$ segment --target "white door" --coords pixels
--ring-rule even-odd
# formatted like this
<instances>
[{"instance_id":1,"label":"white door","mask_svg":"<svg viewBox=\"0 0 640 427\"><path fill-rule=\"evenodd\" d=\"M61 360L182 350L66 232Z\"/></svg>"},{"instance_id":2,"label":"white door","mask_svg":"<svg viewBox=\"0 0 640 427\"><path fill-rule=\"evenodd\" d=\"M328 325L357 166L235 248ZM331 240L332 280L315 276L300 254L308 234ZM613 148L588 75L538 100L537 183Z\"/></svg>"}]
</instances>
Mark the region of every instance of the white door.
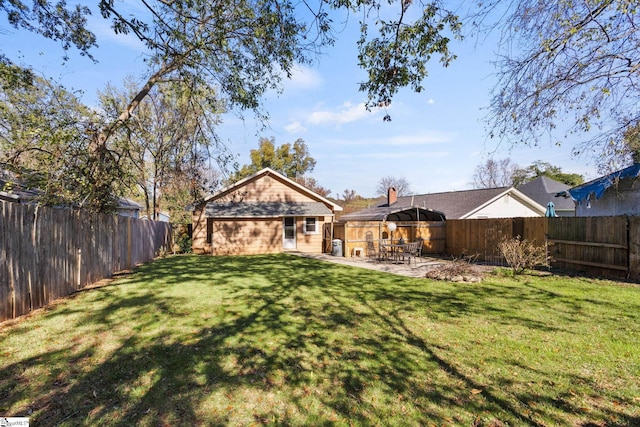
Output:
<instances>
[{"instance_id":1,"label":"white door","mask_svg":"<svg viewBox=\"0 0 640 427\"><path fill-rule=\"evenodd\" d=\"M283 249L296 249L296 222L294 217L285 217L283 221Z\"/></svg>"}]
</instances>

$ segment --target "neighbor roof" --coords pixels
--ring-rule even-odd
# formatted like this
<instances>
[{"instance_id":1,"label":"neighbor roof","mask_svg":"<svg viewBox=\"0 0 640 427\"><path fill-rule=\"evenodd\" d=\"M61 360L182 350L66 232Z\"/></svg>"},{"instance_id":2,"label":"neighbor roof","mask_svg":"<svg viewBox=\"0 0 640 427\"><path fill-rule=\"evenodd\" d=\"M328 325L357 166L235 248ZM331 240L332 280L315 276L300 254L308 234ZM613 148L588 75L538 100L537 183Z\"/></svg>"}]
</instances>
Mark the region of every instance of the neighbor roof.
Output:
<instances>
[{"instance_id":1,"label":"neighbor roof","mask_svg":"<svg viewBox=\"0 0 640 427\"><path fill-rule=\"evenodd\" d=\"M397 204L422 206L443 212L445 213L448 219L460 219L465 218L507 193L513 194L522 200L530 202L535 205L537 203L513 187L498 187L500 188L478 189L457 191L398 197Z\"/></svg>"},{"instance_id":2,"label":"neighbor roof","mask_svg":"<svg viewBox=\"0 0 640 427\"><path fill-rule=\"evenodd\" d=\"M381 213L390 214L389 207L398 211L419 207L429 212L435 212L445 215L447 219L461 219L465 218L499 198L508 193L533 206L540 205L535 201L513 187L499 187L501 188L480 189L457 191L398 197L396 202L390 206L386 203L381 204L374 208L341 216L341 220L345 218L354 222L360 213L365 220L374 220L373 215L378 211L378 218ZM544 213L544 206L539 207Z\"/></svg>"},{"instance_id":3,"label":"neighbor roof","mask_svg":"<svg viewBox=\"0 0 640 427\"><path fill-rule=\"evenodd\" d=\"M575 206L573 201L569 199L556 197L556 194L568 190L570 186L545 176L540 176L516 188L517 189L541 205L546 207L549 202L553 202L556 211L575 211Z\"/></svg>"}]
</instances>

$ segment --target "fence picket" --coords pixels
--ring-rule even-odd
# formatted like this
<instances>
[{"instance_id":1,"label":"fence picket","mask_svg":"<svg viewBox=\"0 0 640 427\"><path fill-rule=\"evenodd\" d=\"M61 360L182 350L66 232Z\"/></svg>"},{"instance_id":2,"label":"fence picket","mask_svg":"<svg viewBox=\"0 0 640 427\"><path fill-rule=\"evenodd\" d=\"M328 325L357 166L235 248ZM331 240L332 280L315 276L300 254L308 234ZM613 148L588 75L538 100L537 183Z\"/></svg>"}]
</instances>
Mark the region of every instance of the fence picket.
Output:
<instances>
[{"instance_id":1,"label":"fence picket","mask_svg":"<svg viewBox=\"0 0 640 427\"><path fill-rule=\"evenodd\" d=\"M44 306L55 299L68 295L94 282L110 277L116 272L132 268L139 264L152 260L161 247L171 250L171 225L167 223L120 217L111 215L93 215L86 212L18 204L11 202L0 201L0 322L24 315L31 311Z\"/></svg>"}]
</instances>

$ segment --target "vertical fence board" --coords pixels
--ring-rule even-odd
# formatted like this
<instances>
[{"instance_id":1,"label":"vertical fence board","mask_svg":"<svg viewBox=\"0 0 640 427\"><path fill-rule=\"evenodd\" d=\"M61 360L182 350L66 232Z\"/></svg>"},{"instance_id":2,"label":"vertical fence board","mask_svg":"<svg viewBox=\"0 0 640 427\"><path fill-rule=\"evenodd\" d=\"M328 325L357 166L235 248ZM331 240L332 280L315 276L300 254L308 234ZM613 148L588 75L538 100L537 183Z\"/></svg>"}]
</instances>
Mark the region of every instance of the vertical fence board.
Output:
<instances>
[{"instance_id":1,"label":"vertical fence board","mask_svg":"<svg viewBox=\"0 0 640 427\"><path fill-rule=\"evenodd\" d=\"M99 280L110 277L117 272L151 260L162 246L171 251L171 224L109 215L93 215L83 211L32 206L0 201L0 322L21 316Z\"/></svg>"}]
</instances>

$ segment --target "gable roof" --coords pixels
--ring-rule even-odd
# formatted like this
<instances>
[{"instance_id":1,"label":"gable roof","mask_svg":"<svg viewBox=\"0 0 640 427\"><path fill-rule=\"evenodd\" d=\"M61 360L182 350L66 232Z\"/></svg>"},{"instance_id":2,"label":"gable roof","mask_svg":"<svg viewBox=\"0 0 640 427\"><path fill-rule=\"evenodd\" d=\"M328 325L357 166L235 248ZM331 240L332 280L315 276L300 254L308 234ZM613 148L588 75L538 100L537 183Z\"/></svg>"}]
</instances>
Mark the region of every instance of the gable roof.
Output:
<instances>
[{"instance_id":1,"label":"gable roof","mask_svg":"<svg viewBox=\"0 0 640 427\"><path fill-rule=\"evenodd\" d=\"M398 197L398 203L408 204L410 203L419 206L423 206L446 213L447 219L463 219L470 216L507 194L519 199L522 203L530 205L533 209L537 209L544 213L545 208L513 187L498 187L500 188L478 189L457 191Z\"/></svg>"},{"instance_id":2,"label":"gable roof","mask_svg":"<svg viewBox=\"0 0 640 427\"><path fill-rule=\"evenodd\" d=\"M580 203L589 198L592 193L596 199L601 198L605 191L610 187L617 184L621 179L630 178L637 178L640 174L640 163L636 163L628 167L593 180L579 186L574 187L568 190L558 193L558 196L571 197L576 203Z\"/></svg>"},{"instance_id":3,"label":"gable roof","mask_svg":"<svg viewBox=\"0 0 640 427\"><path fill-rule=\"evenodd\" d=\"M575 206L572 200L564 198L557 198L555 194L568 190L570 186L545 176L540 176L516 188L519 189L518 190L543 206L547 206L548 202L553 202L556 211L575 211Z\"/></svg>"},{"instance_id":4,"label":"gable roof","mask_svg":"<svg viewBox=\"0 0 640 427\"><path fill-rule=\"evenodd\" d=\"M445 215L447 219L463 219L468 217L507 194L517 199L522 203L528 205L533 209L540 211L541 216L546 208L513 187L499 187L501 188L478 189L398 197L396 202L389 206L386 202L374 208L342 216L340 219L355 220L360 216L370 218L377 212L379 217L380 213L388 214L394 210L399 211L419 207L426 211Z\"/></svg>"},{"instance_id":5,"label":"gable roof","mask_svg":"<svg viewBox=\"0 0 640 427\"><path fill-rule=\"evenodd\" d=\"M332 211L342 211L342 207L338 205L289 178L267 167L224 188L204 198L198 205L205 204L212 200L220 198L240 188L249 182L260 178L264 176L270 175L284 181L289 185L301 193L326 205L330 206ZM189 206L188 208L190 211L193 206Z\"/></svg>"}]
</instances>

